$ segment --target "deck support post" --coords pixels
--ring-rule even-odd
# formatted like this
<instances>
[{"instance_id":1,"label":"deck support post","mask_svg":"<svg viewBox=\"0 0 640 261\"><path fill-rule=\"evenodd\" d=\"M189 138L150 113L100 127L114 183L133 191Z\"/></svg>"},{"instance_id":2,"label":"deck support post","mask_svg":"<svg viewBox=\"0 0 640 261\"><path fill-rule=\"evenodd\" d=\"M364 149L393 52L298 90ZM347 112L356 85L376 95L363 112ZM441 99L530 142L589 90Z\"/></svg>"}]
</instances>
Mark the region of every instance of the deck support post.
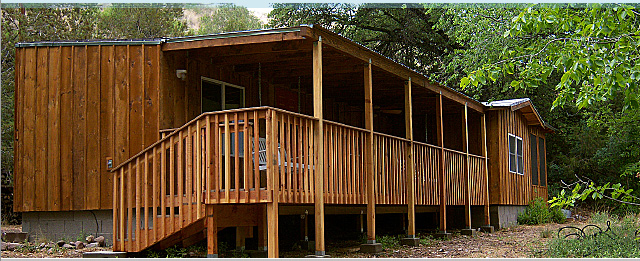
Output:
<instances>
[{"instance_id":1,"label":"deck support post","mask_svg":"<svg viewBox=\"0 0 640 261\"><path fill-rule=\"evenodd\" d=\"M314 182L315 188L314 192L315 240L315 257L325 257L324 226L324 150L324 140L323 117L323 102L322 93L323 89L322 76L322 37L313 43L313 84L314 116L318 121L314 128L315 152L315 168Z\"/></svg>"},{"instance_id":2,"label":"deck support post","mask_svg":"<svg viewBox=\"0 0 640 261\"><path fill-rule=\"evenodd\" d=\"M367 243L361 245L360 252L376 253L381 252L382 248L381 244L376 242L375 231L375 205L374 158L374 138L373 127L372 82L372 68L371 59L369 59L369 63L364 66L365 104L365 127L368 131L366 138L365 149L366 171L365 169L366 177L367 216Z\"/></svg>"},{"instance_id":3,"label":"deck support post","mask_svg":"<svg viewBox=\"0 0 640 261\"><path fill-rule=\"evenodd\" d=\"M278 232L278 204L280 191L279 180L279 176L276 172L277 167L277 160L273 158L277 153L277 114L275 110L268 110L267 113L266 143L267 147L267 182L268 190L271 190L271 202L266 203L267 231L267 239L268 251L267 256L270 258L279 258Z\"/></svg>"},{"instance_id":4,"label":"deck support post","mask_svg":"<svg viewBox=\"0 0 640 261\"><path fill-rule=\"evenodd\" d=\"M471 216L471 188L470 167L469 144L469 140L468 115L468 103L465 103L462 113L462 120L464 136L463 139L463 149L465 154L464 167L464 191L465 201L464 205L465 225L465 229L461 230L461 234L466 235L474 236L477 231L472 229Z\"/></svg>"},{"instance_id":5,"label":"deck support post","mask_svg":"<svg viewBox=\"0 0 640 261\"><path fill-rule=\"evenodd\" d=\"M412 90L411 77L404 83L405 97L405 128L406 138L410 141L407 145L405 153L406 157L405 161L406 163L406 176L407 198L408 211L407 214L408 225L407 232L407 237L402 240L402 245L419 246L419 240L416 236L415 229L415 188L414 182L415 178L414 167L413 144L412 103Z\"/></svg>"},{"instance_id":6,"label":"deck support post","mask_svg":"<svg viewBox=\"0 0 640 261\"><path fill-rule=\"evenodd\" d=\"M483 154L485 158L485 167L484 172L486 180L487 180L486 189L484 209L484 225L481 227L482 231L490 233L494 231L494 227L490 223L490 209L489 186L488 162L487 138L486 121L486 114L483 113L481 119L482 144Z\"/></svg>"},{"instance_id":7,"label":"deck support post","mask_svg":"<svg viewBox=\"0 0 640 261\"><path fill-rule=\"evenodd\" d=\"M447 233L446 222L446 204L447 196L445 175L444 171L445 167L444 150L443 114L443 106L442 93L440 92L438 97L437 104L436 118L437 130L437 145L440 146L440 156L438 181L438 185L440 193L439 202L440 200L439 213L439 231L436 235L436 237L451 237L451 233Z\"/></svg>"},{"instance_id":8,"label":"deck support post","mask_svg":"<svg viewBox=\"0 0 640 261\"><path fill-rule=\"evenodd\" d=\"M263 205L260 207L260 211L258 223L258 250L261 251L267 251L268 249L267 245L268 239L267 223L266 214L266 207L267 206Z\"/></svg>"},{"instance_id":9,"label":"deck support post","mask_svg":"<svg viewBox=\"0 0 640 261\"><path fill-rule=\"evenodd\" d=\"M218 258L218 251L217 228L217 223L216 214L214 210L214 205L208 204L210 205L206 205L206 216L207 238L207 258Z\"/></svg>"}]
</instances>

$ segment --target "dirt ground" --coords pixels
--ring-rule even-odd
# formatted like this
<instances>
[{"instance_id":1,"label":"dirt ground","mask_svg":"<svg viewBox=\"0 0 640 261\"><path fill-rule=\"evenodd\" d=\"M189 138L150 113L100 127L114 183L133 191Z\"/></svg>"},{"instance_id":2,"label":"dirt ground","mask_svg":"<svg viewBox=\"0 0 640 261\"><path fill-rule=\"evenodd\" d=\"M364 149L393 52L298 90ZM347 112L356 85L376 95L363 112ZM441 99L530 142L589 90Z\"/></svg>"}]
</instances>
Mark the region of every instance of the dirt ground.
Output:
<instances>
[{"instance_id":1,"label":"dirt ground","mask_svg":"<svg viewBox=\"0 0 640 261\"><path fill-rule=\"evenodd\" d=\"M359 253L359 241L327 242L327 254L333 257L347 257L351 258L374 257L388 257L435 258L439 257L452 258L523 258L532 257L534 253L542 251L548 240L555 236L560 227L568 225L582 225L582 223L575 222L566 224L550 224L531 226L523 225L490 233L479 232L475 237L464 236L454 232L453 240L438 240L432 239L426 240L418 247L399 246L383 250L385 251L376 255ZM39 258L43 257L62 258L81 258L83 252L92 251L111 251L110 247L106 248L74 249L63 249L59 248L50 250L46 248L40 249L35 247L25 248L9 251L2 251L1 258ZM305 251L281 251L281 257L305 257L309 252ZM20 231L20 226L3 227L2 231Z\"/></svg>"},{"instance_id":2,"label":"dirt ground","mask_svg":"<svg viewBox=\"0 0 640 261\"><path fill-rule=\"evenodd\" d=\"M400 246L385 250L378 254L367 254L359 252L359 242L342 242L342 247L332 243L327 245L327 254L333 257L364 258L382 257L401 258L512 258L525 258L532 257L534 253L542 251L548 241L555 235L560 227L570 225L581 225L576 222L564 224L549 224L532 226L524 225L489 233L479 232L475 237L463 236L456 232L451 240L426 240L426 245L422 244L418 247ZM284 257L304 257L305 253L298 251L280 253Z\"/></svg>"}]
</instances>

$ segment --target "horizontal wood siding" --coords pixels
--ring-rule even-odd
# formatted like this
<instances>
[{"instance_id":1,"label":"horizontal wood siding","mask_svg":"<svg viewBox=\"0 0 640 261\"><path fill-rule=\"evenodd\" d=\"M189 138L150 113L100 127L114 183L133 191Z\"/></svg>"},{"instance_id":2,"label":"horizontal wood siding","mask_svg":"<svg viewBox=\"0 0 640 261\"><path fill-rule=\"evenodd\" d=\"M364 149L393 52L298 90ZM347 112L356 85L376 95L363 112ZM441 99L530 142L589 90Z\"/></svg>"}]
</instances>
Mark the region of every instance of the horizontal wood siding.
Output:
<instances>
[{"instance_id":1,"label":"horizontal wood siding","mask_svg":"<svg viewBox=\"0 0 640 261\"><path fill-rule=\"evenodd\" d=\"M102 46L29 47L17 48L16 81L16 98L15 193L14 206L17 211L54 211L112 209L113 193L112 174L107 170L106 161L112 157L114 166L127 159L158 140L158 113L160 104L158 100L158 66L159 46Z\"/></svg>"}]
</instances>

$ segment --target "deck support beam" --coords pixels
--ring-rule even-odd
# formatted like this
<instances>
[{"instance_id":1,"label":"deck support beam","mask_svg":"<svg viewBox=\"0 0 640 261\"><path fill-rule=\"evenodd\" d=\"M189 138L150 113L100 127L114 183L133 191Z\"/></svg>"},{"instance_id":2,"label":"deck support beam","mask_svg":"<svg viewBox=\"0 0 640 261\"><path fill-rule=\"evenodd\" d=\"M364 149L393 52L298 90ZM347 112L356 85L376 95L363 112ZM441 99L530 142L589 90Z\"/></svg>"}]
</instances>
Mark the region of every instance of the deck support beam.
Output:
<instances>
[{"instance_id":1,"label":"deck support beam","mask_svg":"<svg viewBox=\"0 0 640 261\"><path fill-rule=\"evenodd\" d=\"M216 214L214 210L214 205L209 204L205 206L206 210L206 216L207 238L207 258L218 258L218 251L217 228L217 223Z\"/></svg>"},{"instance_id":2,"label":"deck support beam","mask_svg":"<svg viewBox=\"0 0 640 261\"><path fill-rule=\"evenodd\" d=\"M315 150L315 158L316 166L314 178L314 183L315 187L314 194L315 209L314 213L315 217L315 256L325 256L324 225L324 152L323 107L323 101L322 94L323 90L322 77L322 39L320 36L319 39L313 43L313 91L314 117L318 119L318 122L314 129Z\"/></svg>"},{"instance_id":3,"label":"deck support beam","mask_svg":"<svg viewBox=\"0 0 640 261\"><path fill-rule=\"evenodd\" d=\"M471 216L471 186L470 167L469 144L468 112L468 103L465 103L462 113L462 120L464 136L463 139L463 150L465 154L464 167L464 179L465 177L464 186L464 206L465 224L465 228L460 232L464 235L474 236L477 231L472 229Z\"/></svg>"},{"instance_id":4,"label":"deck support beam","mask_svg":"<svg viewBox=\"0 0 640 261\"><path fill-rule=\"evenodd\" d=\"M273 110L268 110L267 115L266 141L267 149L267 176L268 190L272 190L271 201L266 204L267 230L268 235L267 238L268 251L267 256L270 258L279 258L278 232L278 203L280 191L279 182L279 175L277 175L275 170L278 168L277 164L277 160L274 159L274 155L277 155L277 142L276 137L277 125L277 113Z\"/></svg>"},{"instance_id":5,"label":"deck support beam","mask_svg":"<svg viewBox=\"0 0 640 261\"><path fill-rule=\"evenodd\" d=\"M449 237L450 234L447 233L446 220L446 204L447 196L445 176L444 169L445 169L444 150L443 114L443 104L442 93L438 95L436 116L437 132L437 145L440 146L439 179L438 183L439 187L440 195L439 199L440 203L439 210L440 217L439 222L439 230L438 237L444 236L445 237Z\"/></svg>"},{"instance_id":6,"label":"deck support beam","mask_svg":"<svg viewBox=\"0 0 640 261\"><path fill-rule=\"evenodd\" d=\"M407 198L408 211L407 214L408 218L407 238L403 239L402 243L407 245L416 246L420 243L416 237L415 228L415 188L414 182L415 178L414 167L413 144L412 99L412 89L411 77L404 83L405 97L405 128L406 138L410 141L407 145L405 154L406 156L405 163L406 161L406 176Z\"/></svg>"},{"instance_id":7,"label":"deck support beam","mask_svg":"<svg viewBox=\"0 0 640 261\"><path fill-rule=\"evenodd\" d=\"M485 179L487 180L486 189L484 209L484 225L480 228L486 232L493 232L494 230L493 226L491 226L490 221L490 209L489 186L488 162L487 138L486 119L486 114L482 114L481 121L482 143L483 155L485 158L485 165L484 174L486 175Z\"/></svg>"},{"instance_id":8,"label":"deck support beam","mask_svg":"<svg viewBox=\"0 0 640 261\"><path fill-rule=\"evenodd\" d=\"M361 246L361 252L381 252L382 250L381 244L377 243L375 238L375 204L374 159L374 135L373 130L372 79L372 65L369 59L369 63L365 65L364 70L365 104L365 127L368 131L366 138L365 149L366 171L365 169L366 177L367 214L367 243L362 245Z\"/></svg>"}]
</instances>

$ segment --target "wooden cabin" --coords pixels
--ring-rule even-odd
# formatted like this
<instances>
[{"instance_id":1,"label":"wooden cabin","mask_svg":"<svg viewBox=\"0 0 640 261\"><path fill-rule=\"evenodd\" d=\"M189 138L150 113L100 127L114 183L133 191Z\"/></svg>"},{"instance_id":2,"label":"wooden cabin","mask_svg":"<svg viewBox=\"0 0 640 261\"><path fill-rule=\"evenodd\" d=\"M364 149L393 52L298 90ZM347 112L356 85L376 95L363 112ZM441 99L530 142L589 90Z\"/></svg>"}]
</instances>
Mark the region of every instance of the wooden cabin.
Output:
<instances>
[{"instance_id":1,"label":"wooden cabin","mask_svg":"<svg viewBox=\"0 0 640 261\"><path fill-rule=\"evenodd\" d=\"M236 245L242 245L246 238L257 238L258 249L268 250L268 257L278 257L280 216L293 215L306 217L302 230L319 256L325 255L325 215L354 215L362 218L368 240L362 250L377 251L375 216L386 213L402 213L408 243L415 242L416 224L437 227L437 235L448 236L449 227L460 227L470 234L479 226L490 226L490 206L524 206L535 195L546 197L544 134L548 129L529 101L515 104L483 104L454 90L430 81L427 77L320 26L295 27L162 39L18 43L16 50L15 190L14 209L23 213L23 230L53 238L73 233L106 234L116 251L138 252L150 248L162 248L177 244L188 245L207 238L209 256L217 256L218 233L227 227L236 228ZM509 172L509 137L513 133L519 141L516 160L524 158L523 173ZM433 213L434 219L416 219L416 213ZM535 153L538 164L532 164Z\"/></svg>"}]
</instances>

